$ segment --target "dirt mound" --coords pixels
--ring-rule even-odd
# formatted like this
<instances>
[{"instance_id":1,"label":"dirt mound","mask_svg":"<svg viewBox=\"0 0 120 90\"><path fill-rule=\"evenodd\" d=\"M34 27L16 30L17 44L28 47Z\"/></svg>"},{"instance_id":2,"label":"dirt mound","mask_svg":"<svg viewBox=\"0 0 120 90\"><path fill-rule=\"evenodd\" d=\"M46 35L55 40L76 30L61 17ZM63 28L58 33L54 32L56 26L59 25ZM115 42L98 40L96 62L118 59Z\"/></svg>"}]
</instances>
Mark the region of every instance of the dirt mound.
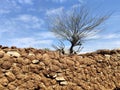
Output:
<instances>
[{"instance_id":1,"label":"dirt mound","mask_svg":"<svg viewBox=\"0 0 120 90\"><path fill-rule=\"evenodd\" d=\"M22 48L10 47L12 48L4 47L0 46L0 90L119 90L120 88L120 50L99 50L95 52L91 53L84 54L78 55L73 55L69 56L65 55L59 55L58 52L47 51L41 50L37 50L33 48Z\"/></svg>"}]
</instances>

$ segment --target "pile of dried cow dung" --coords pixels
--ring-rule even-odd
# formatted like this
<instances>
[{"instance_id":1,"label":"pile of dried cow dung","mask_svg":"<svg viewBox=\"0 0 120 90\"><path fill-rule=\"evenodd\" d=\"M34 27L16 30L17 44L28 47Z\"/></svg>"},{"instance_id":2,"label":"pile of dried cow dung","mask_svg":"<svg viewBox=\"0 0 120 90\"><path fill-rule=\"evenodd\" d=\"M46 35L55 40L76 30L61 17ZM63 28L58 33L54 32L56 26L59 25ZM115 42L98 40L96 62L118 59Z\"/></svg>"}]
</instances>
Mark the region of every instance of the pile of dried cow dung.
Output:
<instances>
[{"instance_id":1,"label":"pile of dried cow dung","mask_svg":"<svg viewBox=\"0 0 120 90\"><path fill-rule=\"evenodd\" d=\"M41 50L39 48L39 50L32 48L18 48L14 47L8 48L10 47L4 47L0 46L0 90L120 90L120 50L99 50L95 52L91 53L84 54L78 55L61 55L57 52Z\"/></svg>"}]
</instances>

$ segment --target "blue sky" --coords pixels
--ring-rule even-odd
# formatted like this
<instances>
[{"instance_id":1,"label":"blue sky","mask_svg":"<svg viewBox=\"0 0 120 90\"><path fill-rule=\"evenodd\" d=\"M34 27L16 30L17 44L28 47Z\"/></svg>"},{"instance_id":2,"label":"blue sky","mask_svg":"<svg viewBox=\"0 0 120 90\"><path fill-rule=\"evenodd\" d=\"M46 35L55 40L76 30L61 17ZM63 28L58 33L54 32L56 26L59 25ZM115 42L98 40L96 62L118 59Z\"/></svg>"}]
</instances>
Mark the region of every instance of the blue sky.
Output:
<instances>
[{"instance_id":1,"label":"blue sky","mask_svg":"<svg viewBox=\"0 0 120 90\"><path fill-rule=\"evenodd\" d=\"M25 47L44 48L51 48L51 44L55 43L56 38L54 37L52 33L48 31L46 20L48 20L45 18L49 15L51 15L51 16L58 12L62 11L63 9L67 10L73 7L76 7L82 5L86 5L90 10L93 14L99 14L106 13L110 11L112 11L114 12L112 16L108 19L104 25L104 29L99 33L93 37L91 37L92 39L85 42L83 46L84 46L83 52L93 51L99 49L109 49L120 48L120 5L120 0L0 0L0 44L4 46L10 46Z\"/></svg>"}]
</instances>

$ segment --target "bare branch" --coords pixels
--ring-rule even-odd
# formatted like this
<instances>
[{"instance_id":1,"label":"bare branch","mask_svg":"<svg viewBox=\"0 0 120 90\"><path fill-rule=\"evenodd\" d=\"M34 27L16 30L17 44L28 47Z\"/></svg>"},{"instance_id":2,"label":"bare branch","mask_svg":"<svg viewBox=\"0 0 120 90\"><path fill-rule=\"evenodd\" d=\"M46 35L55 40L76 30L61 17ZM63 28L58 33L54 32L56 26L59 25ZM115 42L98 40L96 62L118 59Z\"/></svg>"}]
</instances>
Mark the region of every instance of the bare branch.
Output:
<instances>
[{"instance_id":1,"label":"bare branch","mask_svg":"<svg viewBox=\"0 0 120 90\"><path fill-rule=\"evenodd\" d=\"M59 41L58 45L54 45L53 43L52 47L55 49L57 50L55 51L58 51L63 54L65 54L64 47L65 49L65 46L63 42L61 41Z\"/></svg>"}]
</instances>

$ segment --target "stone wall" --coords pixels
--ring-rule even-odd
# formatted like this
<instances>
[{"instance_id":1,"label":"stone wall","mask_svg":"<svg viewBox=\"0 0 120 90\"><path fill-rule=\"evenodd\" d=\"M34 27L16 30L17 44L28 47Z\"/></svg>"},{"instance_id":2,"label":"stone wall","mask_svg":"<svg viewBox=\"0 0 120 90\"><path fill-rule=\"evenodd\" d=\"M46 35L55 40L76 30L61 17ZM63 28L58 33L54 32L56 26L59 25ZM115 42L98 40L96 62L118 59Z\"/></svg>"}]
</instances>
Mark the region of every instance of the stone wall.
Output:
<instances>
[{"instance_id":1,"label":"stone wall","mask_svg":"<svg viewBox=\"0 0 120 90\"><path fill-rule=\"evenodd\" d=\"M95 52L78 55L60 55L56 52L51 51L39 50L32 48L18 48L14 47L8 48L10 47L4 47L0 46L0 90L119 90L120 88L120 50L99 50Z\"/></svg>"}]
</instances>

